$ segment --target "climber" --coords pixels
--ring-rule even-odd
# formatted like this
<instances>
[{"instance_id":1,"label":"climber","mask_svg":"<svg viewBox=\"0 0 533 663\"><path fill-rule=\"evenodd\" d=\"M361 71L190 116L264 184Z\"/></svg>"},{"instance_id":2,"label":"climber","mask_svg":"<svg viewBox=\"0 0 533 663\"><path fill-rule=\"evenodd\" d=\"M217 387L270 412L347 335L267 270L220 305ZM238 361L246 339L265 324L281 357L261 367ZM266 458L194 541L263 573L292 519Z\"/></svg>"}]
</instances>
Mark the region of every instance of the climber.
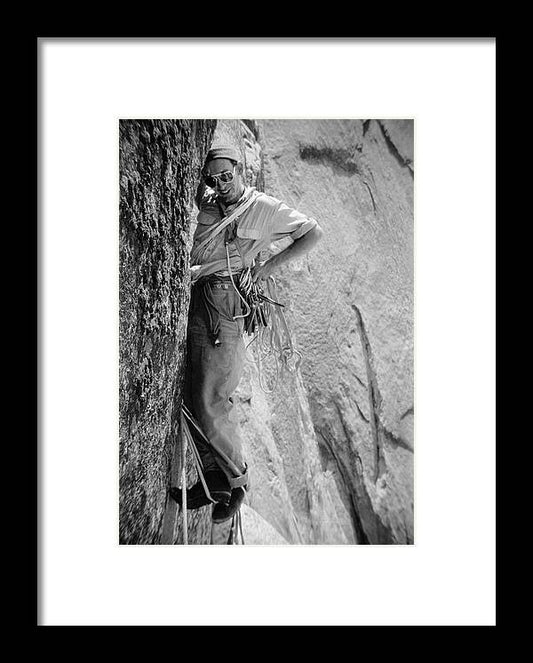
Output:
<instances>
[{"instance_id":1,"label":"climber","mask_svg":"<svg viewBox=\"0 0 533 663\"><path fill-rule=\"evenodd\" d=\"M200 436L194 436L203 467L204 478L210 493L210 500L200 480L187 491L187 509L196 509L215 501L211 519L216 523L228 520L238 512L250 483L232 396L240 381L246 352L243 337L246 317L250 310L238 284L244 273L255 283L268 279L282 264L304 255L317 244L323 233L317 221L289 207L279 200L246 185L243 164L238 150L229 144L217 143L208 151L196 197L199 212L191 253L191 275L192 287L188 326L187 361L184 402L193 414L209 443ZM284 238L292 240L287 247L262 262L258 254L269 249L271 243ZM169 494L180 504L182 492L173 486Z\"/></svg>"}]
</instances>

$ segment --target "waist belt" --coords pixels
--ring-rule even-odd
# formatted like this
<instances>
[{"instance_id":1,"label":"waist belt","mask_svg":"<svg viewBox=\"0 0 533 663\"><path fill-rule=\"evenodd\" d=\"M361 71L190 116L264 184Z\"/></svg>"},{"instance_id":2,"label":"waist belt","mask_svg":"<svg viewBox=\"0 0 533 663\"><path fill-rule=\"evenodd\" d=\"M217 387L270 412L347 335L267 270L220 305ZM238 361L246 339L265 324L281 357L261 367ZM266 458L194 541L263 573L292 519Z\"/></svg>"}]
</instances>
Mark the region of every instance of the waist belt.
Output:
<instances>
[{"instance_id":1,"label":"waist belt","mask_svg":"<svg viewBox=\"0 0 533 663\"><path fill-rule=\"evenodd\" d=\"M202 278L192 285L200 290L207 284L212 288L216 288L229 289L233 287L231 277L212 274ZM239 283L240 271L236 271L233 276L235 283Z\"/></svg>"},{"instance_id":2,"label":"waist belt","mask_svg":"<svg viewBox=\"0 0 533 663\"><path fill-rule=\"evenodd\" d=\"M228 273L228 275L211 274L201 279L202 283L207 281L211 283L221 282L224 283L231 283L231 277ZM242 271L236 271L232 273L234 281L238 282L241 272Z\"/></svg>"}]
</instances>

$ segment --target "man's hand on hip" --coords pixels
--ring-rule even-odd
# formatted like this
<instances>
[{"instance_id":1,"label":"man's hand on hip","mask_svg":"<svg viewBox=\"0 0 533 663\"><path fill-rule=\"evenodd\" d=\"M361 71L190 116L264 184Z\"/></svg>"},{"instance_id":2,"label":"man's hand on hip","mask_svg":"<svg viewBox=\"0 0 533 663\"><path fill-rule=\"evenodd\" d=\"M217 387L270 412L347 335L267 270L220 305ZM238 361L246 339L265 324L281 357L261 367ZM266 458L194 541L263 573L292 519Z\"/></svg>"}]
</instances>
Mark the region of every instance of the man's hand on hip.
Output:
<instances>
[{"instance_id":1,"label":"man's hand on hip","mask_svg":"<svg viewBox=\"0 0 533 663\"><path fill-rule=\"evenodd\" d=\"M260 280L267 280L271 274L273 270L273 265L270 259L269 261L264 261L255 265L251 270L251 275L253 282Z\"/></svg>"}]
</instances>

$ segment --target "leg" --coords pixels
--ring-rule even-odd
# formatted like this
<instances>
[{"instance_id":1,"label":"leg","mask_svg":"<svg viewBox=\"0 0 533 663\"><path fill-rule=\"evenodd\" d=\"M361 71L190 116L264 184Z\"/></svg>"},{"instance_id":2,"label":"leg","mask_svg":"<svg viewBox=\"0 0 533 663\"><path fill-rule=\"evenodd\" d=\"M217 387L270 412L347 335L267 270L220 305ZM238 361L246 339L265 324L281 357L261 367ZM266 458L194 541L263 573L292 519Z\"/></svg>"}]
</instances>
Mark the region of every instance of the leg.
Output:
<instances>
[{"instance_id":1,"label":"leg","mask_svg":"<svg viewBox=\"0 0 533 663\"><path fill-rule=\"evenodd\" d=\"M244 364L245 352L241 322L222 319L220 321L219 346L213 345L206 326L200 321L196 320L190 327L190 396L191 408L201 427L214 449L215 453L204 444L198 446L206 470L218 465L230 480L245 474L246 468L242 452L242 445L235 407L231 398L240 381Z\"/></svg>"}]
</instances>

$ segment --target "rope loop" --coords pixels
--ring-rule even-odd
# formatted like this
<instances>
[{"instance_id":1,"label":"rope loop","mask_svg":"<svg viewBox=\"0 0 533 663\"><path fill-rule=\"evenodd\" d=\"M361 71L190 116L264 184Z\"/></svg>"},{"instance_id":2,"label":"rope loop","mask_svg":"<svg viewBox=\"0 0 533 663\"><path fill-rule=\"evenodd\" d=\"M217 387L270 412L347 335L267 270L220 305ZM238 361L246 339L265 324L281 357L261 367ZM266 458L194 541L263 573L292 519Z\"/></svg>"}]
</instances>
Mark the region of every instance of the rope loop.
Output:
<instances>
[{"instance_id":1,"label":"rope loop","mask_svg":"<svg viewBox=\"0 0 533 663\"><path fill-rule=\"evenodd\" d=\"M246 347L250 347L257 340L256 344L252 348L252 354L258 369L260 387L267 394L273 393L278 383L280 375L283 370L293 373L298 370L302 357L301 353L294 348L290 332L283 312L284 304L279 303L276 282L272 275L267 278L263 285L253 281L250 267L244 268L240 273L238 287L234 280L230 262L229 247L230 240L225 241L227 267L232 285L245 307L243 314L233 316L233 320L244 319L244 331L253 337ZM264 372L265 374L264 362L268 357L272 363L271 370L273 376L269 385L265 384Z\"/></svg>"}]
</instances>

